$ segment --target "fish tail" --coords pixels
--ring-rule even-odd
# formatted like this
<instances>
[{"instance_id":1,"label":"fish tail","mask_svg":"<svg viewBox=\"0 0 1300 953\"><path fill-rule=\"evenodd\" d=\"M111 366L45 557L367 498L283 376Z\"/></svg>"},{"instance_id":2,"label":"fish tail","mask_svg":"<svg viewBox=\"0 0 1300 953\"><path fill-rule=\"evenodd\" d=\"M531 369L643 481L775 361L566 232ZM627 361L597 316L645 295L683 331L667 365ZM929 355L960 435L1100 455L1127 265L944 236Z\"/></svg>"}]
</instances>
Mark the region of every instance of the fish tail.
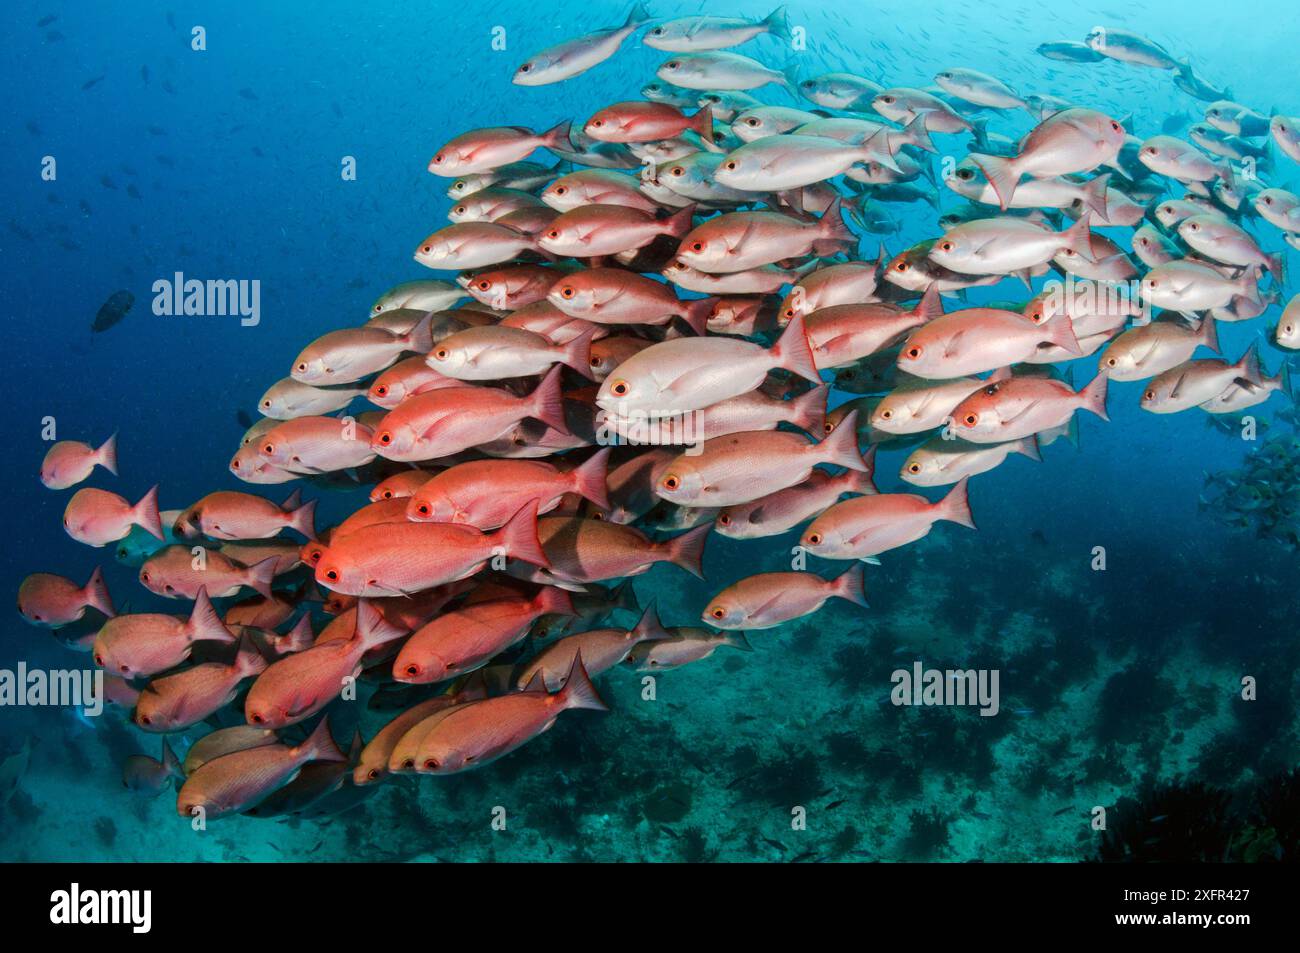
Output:
<instances>
[{"instance_id":1,"label":"fish tail","mask_svg":"<svg viewBox=\"0 0 1300 953\"><path fill-rule=\"evenodd\" d=\"M842 197L837 196L823 215L820 221L821 238L824 242L838 244L847 243L851 245L857 242L857 237L850 228L844 214ZM830 249L832 252L839 249Z\"/></svg>"},{"instance_id":2,"label":"fish tail","mask_svg":"<svg viewBox=\"0 0 1300 953\"><path fill-rule=\"evenodd\" d=\"M916 307L913 311L914 316L922 323L927 323L944 314L942 299L938 287L938 282L931 282L927 287Z\"/></svg>"},{"instance_id":3,"label":"fish tail","mask_svg":"<svg viewBox=\"0 0 1300 953\"><path fill-rule=\"evenodd\" d=\"M815 435L824 433L827 397L829 389L826 385L822 384L791 400L792 411L790 423L809 433Z\"/></svg>"},{"instance_id":4,"label":"fish tail","mask_svg":"<svg viewBox=\"0 0 1300 953\"><path fill-rule=\"evenodd\" d=\"M1217 331L1217 323L1212 315L1207 314L1198 330L1199 343L1216 353L1221 353Z\"/></svg>"},{"instance_id":5,"label":"fish tail","mask_svg":"<svg viewBox=\"0 0 1300 953\"><path fill-rule=\"evenodd\" d=\"M1109 223L1108 210L1108 190L1111 173L1107 172L1097 176L1091 180L1084 186L1081 197L1085 209L1092 212L1102 223Z\"/></svg>"},{"instance_id":6,"label":"fish tail","mask_svg":"<svg viewBox=\"0 0 1300 953\"><path fill-rule=\"evenodd\" d=\"M632 580L628 577L612 591L611 605L615 608L620 608L633 613L639 613L641 608Z\"/></svg>"},{"instance_id":7,"label":"fish tail","mask_svg":"<svg viewBox=\"0 0 1300 953\"><path fill-rule=\"evenodd\" d=\"M762 25L766 27L768 33L776 38L786 42L790 41L791 37L787 14L787 9L785 5L781 5L770 14L762 21Z\"/></svg>"},{"instance_id":8,"label":"fish tail","mask_svg":"<svg viewBox=\"0 0 1300 953\"><path fill-rule=\"evenodd\" d=\"M1020 174L1012 158L973 153L970 157L986 176L998 199L1001 210L1005 211L1009 208L1020 178Z\"/></svg>"},{"instance_id":9,"label":"fish tail","mask_svg":"<svg viewBox=\"0 0 1300 953\"><path fill-rule=\"evenodd\" d=\"M271 556L247 568L245 583L267 599L272 597L271 584L274 578L279 559L277 556Z\"/></svg>"},{"instance_id":10,"label":"fish tail","mask_svg":"<svg viewBox=\"0 0 1300 953\"><path fill-rule=\"evenodd\" d=\"M118 475L117 465L117 433L115 432L99 447L96 453L99 464L114 475Z\"/></svg>"},{"instance_id":11,"label":"fish tail","mask_svg":"<svg viewBox=\"0 0 1300 953\"><path fill-rule=\"evenodd\" d=\"M712 526L711 522L705 524L671 539L664 544L668 561L686 570L698 578L703 579L702 561L706 541Z\"/></svg>"},{"instance_id":12,"label":"fish tail","mask_svg":"<svg viewBox=\"0 0 1300 953\"><path fill-rule=\"evenodd\" d=\"M1249 266L1239 278L1239 294L1253 304L1259 305L1263 303L1260 294L1258 285L1259 275L1259 269L1255 266Z\"/></svg>"},{"instance_id":13,"label":"fish tail","mask_svg":"<svg viewBox=\"0 0 1300 953\"><path fill-rule=\"evenodd\" d=\"M554 365L528 399L529 415L565 435L570 434L565 418L563 397L560 387L560 368Z\"/></svg>"},{"instance_id":14,"label":"fish tail","mask_svg":"<svg viewBox=\"0 0 1300 953\"><path fill-rule=\"evenodd\" d=\"M186 625L187 633L192 641L200 641L204 640L228 642L236 641L235 637L225 625L217 613L207 592L206 586L201 586L197 592L194 606Z\"/></svg>"},{"instance_id":15,"label":"fish tail","mask_svg":"<svg viewBox=\"0 0 1300 953\"><path fill-rule=\"evenodd\" d=\"M608 707L598 694L589 676L578 652L576 653L563 687L556 697L562 709L590 709L600 711L609 711Z\"/></svg>"},{"instance_id":16,"label":"fish tail","mask_svg":"<svg viewBox=\"0 0 1300 953\"><path fill-rule=\"evenodd\" d=\"M576 615L571 596L567 591L555 586L544 586L537 595L537 606L539 616L549 614L556 614L568 616Z\"/></svg>"},{"instance_id":17,"label":"fish tail","mask_svg":"<svg viewBox=\"0 0 1300 953\"><path fill-rule=\"evenodd\" d=\"M185 775L181 763L174 752L171 748L165 735L162 741L161 762L168 778L174 777L183 779Z\"/></svg>"},{"instance_id":18,"label":"fish tail","mask_svg":"<svg viewBox=\"0 0 1300 953\"><path fill-rule=\"evenodd\" d=\"M858 440L857 427L859 411L854 408L818 446L819 462L842 466L852 470L865 471L869 466L863 459L858 448Z\"/></svg>"},{"instance_id":19,"label":"fish tail","mask_svg":"<svg viewBox=\"0 0 1300 953\"><path fill-rule=\"evenodd\" d=\"M832 582L832 590L834 595L851 602L863 608L869 608L866 596L864 578L864 568L861 563L857 562Z\"/></svg>"},{"instance_id":20,"label":"fish tail","mask_svg":"<svg viewBox=\"0 0 1300 953\"><path fill-rule=\"evenodd\" d=\"M1060 346L1070 353L1077 356L1083 354L1068 314L1062 313L1054 316L1040 326L1046 342Z\"/></svg>"},{"instance_id":21,"label":"fish tail","mask_svg":"<svg viewBox=\"0 0 1300 953\"><path fill-rule=\"evenodd\" d=\"M903 127L901 140L925 151L937 154L938 150L930 135L923 114L918 114Z\"/></svg>"},{"instance_id":22,"label":"fish tail","mask_svg":"<svg viewBox=\"0 0 1300 953\"><path fill-rule=\"evenodd\" d=\"M268 667L268 663L256 646L249 634L245 632L240 641L234 664L235 669L240 679L259 674Z\"/></svg>"},{"instance_id":23,"label":"fish tail","mask_svg":"<svg viewBox=\"0 0 1300 953\"><path fill-rule=\"evenodd\" d=\"M864 467L850 473L850 491L862 495L877 495L879 491L874 482L874 476L878 444L872 444L861 457Z\"/></svg>"},{"instance_id":24,"label":"fish tail","mask_svg":"<svg viewBox=\"0 0 1300 953\"><path fill-rule=\"evenodd\" d=\"M602 510L610 509L607 484L608 460L613 448L605 446L572 472L573 480L573 491Z\"/></svg>"},{"instance_id":25,"label":"fish tail","mask_svg":"<svg viewBox=\"0 0 1300 953\"><path fill-rule=\"evenodd\" d=\"M311 734L296 750L303 761L326 761L343 762L347 760L345 755L338 747L329 730L328 715L323 717Z\"/></svg>"},{"instance_id":26,"label":"fish tail","mask_svg":"<svg viewBox=\"0 0 1300 953\"><path fill-rule=\"evenodd\" d=\"M571 151L573 147L570 137L571 120L565 119L544 132L540 137L542 146L546 148L552 148L558 145L564 149Z\"/></svg>"},{"instance_id":27,"label":"fish tail","mask_svg":"<svg viewBox=\"0 0 1300 953\"><path fill-rule=\"evenodd\" d=\"M562 363L588 378L594 380L594 374L591 365L591 344L597 330L594 326L585 330L566 345L562 351Z\"/></svg>"},{"instance_id":28,"label":"fish tail","mask_svg":"<svg viewBox=\"0 0 1300 953\"><path fill-rule=\"evenodd\" d=\"M135 506L132 511L134 523L140 526L160 540L165 540L161 525L158 503L158 485L154 485Z\"/></svg>"},{"instance_id":29,"label":"fish tail","mask_svg":"<svg viewBox=\"0 0 1300 953\"><path fill-rule=\"evenodd\" d=\"M772 349L772 356L776 362L776 366L818 384L822 384L805 331L803 315L799 314L792 318L784 331Z\"/></svg>"},{"instance_id":30,"label":"fish tail","mask_svg":"<svg viewBox=\"0 0 1300 953\"><path fill-rule=\"evenodd\" d=\"M692 203L677 211L661 222L664 234L676 238L683 238L691 229L693 225L693 219L696 209L696 205Z\"/></svg>"},{"instance_id":31,"label":"fish tail","mask_svg":"<svg viewBox=\"0 0 1300 953\"><path fill-rule=\"evenodd\" d=\"M709 297L694 300L687 302L681 317L698 336L704 336L708 329L708 321L717 298Z\"/></svg>"},{"instance_id":32,"label":"fish tail","mask_svg":"<svg viewBox=\"0 0 1300 953\"><path fill-rule=\"evenodd\" d=\"M963 477L944 498L934 505L938 508L938 519L951 521L973 529L977 529L969 503L968 487L969 477Z\"/></svg>"},{"instance_id":33,"label":"fish tail","mask_svg":"<svg viewBox=\"0 0 1300 953\"><path fill-rule=\"evenodd\" d=\"M1257 381L1260 376L1260 369L1257 345L1257 341L1253 341L1236 365L1240 377L1248 381Z\"/></svg>"},{"instance_id":34,"label":"fish tail","mask_svg":"<svg viewBox=\"0 0 1300 953\"><path fill-rule=\"evenodd\" d=\"M735 648L741 651L752 652L753 648L744 634L742 630L732 630L724 632L720 640L722 644Z\"/></svg>"},{"instance_id":35,"label":"fish tail","mask_svg":"<svg viewBox=\"0 0 1300 953\"><path fill-rule=\"evenodd\" d=\"M405 337L406 349L413 352L423 354L429 352L433 347L432 327L433 311L429 311L415 324Z\"/></svg>"},{"instance_id":36,"label":"fish tail","mask_svg":"<svg viewBox=\"0 0 1300 953\"><path fill-rule=\"evenodd\" d=\"M1077 254L1088 262L1096 262L1091 246L1092 236L1088 216L1084 215L1060 235L1064 247Z\"/></svg>"},{"instance_id":37,"label":"fish tail","mask_svg":"<svg viewBox=\"0 0 1300 953\"><path fill-rule=\"evenodd\" d=\"M542 568L550 569L551 565L538 537L537 519L538 503L534 500L524 505L497 531L489 535L489 539L503 548L507 557L519 559Z\"/></svg>"},{"instance_id":38,"label":"fish tail","mask_svg":"<svg viewBox=\"0 0 1300 953\"><path fill-rule=\"evenodd\" d=\"M652 18L643 2L637 2L630 11L624 23L624 28L630 28L634 29L647 22Z\"/></svg>"},{"instance_id":39,"label":"fish tail","mask_svg":"<svg viewBox=\"0 0 1300 953\"><path fill-rule=\"evenodd\" d=\"M1079 394L1081 407L1095 414L1104 420L1109 421L1106 404L1108 388L1108 376L1100 371L1093 379Z\"/></svg>"},{"instance_id":40,"label":"fish tail","mask_svg":"<svg viewBox=\"0 0 1300 953\"><path fill-rule=\"evenodd\" d=\"M713 113L711 105L704 105L691 117L690 128L694 129L705 143L713 143L714 126L713 121Z\"/></svg>"},{"instance_id":41,"label":"fish tail","mask_svg":"<svg viewBox=\"0 0 1300 953\"><path fill-rule=\"evenodd\" d=\"M83 589L83 598L86 604L96 609L109 618L113 618L116 614L109 592L101 570L97 565Z\"/></svg>"},{"instance_id":42,"label":"fish tail","mask_svg":"<svg viewBox=\"0 0 1300 953\"><path fill-rule=\"evenodd\" d=\"M670 635L664 630L653 600L644 610L632 631L638 641L666 638Z\"/></svg>"},{"instance_id":43,"label":"fish tail","mask_svg":"<svg viewBox=\"0 0 1300 953\"><path fill-rule=\"evenodd\" d=\"M780 72L779 84L796 100L800 99L799 88L799 77L796 63L790 62Z\"/></svg>"},{"instance_id":44,"label":"fish tail","mask_svg":"<svg viewBox=\"0 0 1300 953\"><path fill-rule=\"evenodd\" d=\"M295 488L287 498L280 504L280 508L285 511L292 511L297 509L301 504L301 498L302 492L300 488Z\"/></svg>"},{"instance_id":45,"label":"fish tail","mask_svg":"<svg viewBox=\"0 0 1300 953\"><path fill-rule=\"evenodd\" d=\"M287 634L284 645L286 651L282 654L289 654L303 650L311 646L316 638L312 628L310 612L305 612Z\"/></svg>"},{"instance_id":46,"label":"fish tail","mask_svg":"<svg viewBox=\"0 0 1300 953\"><path fill-rule=\"evenodd\" d=\"M309 540L315 538L314 517L317 500L313 499L295 509L290 513L288 521L289 527L300 533Z\"/></svg>"},{"instance_id":47,"label":"fish tail","mask_svg":"<svg viewBox=\"0 0 1300 953\"><path fill-rule=\"evenodd\" d=\"M1279 287L1284 287L1286 283L1286 257L1285 252L1280 252L1276 255L1267 257L1267 269L1273 276L1274 280Z\"/></svg>"}]
</instances>

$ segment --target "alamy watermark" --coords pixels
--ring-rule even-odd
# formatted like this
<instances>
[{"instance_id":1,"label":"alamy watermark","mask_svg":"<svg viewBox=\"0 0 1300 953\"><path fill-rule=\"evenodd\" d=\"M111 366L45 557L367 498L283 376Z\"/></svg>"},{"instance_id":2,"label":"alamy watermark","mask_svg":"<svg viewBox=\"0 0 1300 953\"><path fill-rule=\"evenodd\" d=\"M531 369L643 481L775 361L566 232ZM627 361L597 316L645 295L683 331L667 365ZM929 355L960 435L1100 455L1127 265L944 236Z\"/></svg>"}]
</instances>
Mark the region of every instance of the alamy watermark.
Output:
<instances>
[{"instance_id":1,"label":"alamy watermark","mask_svg":"<svg viewBox=\"0 0 1300 953\"><path fill-rule=\"evenodd\" d=\"M260 324L260 279L186 279L182 272L176 272L171 279L161 278L153 283L153 314L160 316L239 316L241 326L252 327Z\"/></svg>"}]
</instances>

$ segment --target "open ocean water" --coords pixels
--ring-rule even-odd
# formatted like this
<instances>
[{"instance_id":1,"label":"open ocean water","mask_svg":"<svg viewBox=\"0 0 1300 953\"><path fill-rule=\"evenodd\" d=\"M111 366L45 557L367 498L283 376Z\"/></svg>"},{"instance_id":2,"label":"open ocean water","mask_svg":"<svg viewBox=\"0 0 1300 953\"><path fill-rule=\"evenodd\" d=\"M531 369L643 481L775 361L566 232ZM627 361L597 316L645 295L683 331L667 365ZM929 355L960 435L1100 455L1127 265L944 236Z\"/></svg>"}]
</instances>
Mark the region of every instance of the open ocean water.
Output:
<instances>
[{"instance_id":1,"label":"open ocean water","mask_svg":"<svg viewBox=\"0 0 1300 953\"><path fill-rule=\"evenodd\" d=\"M119 706L92 717L71 705L0 707L0 858L7 860L1010 861L1294 859L1300 822L1297 617L1300 466L1294 402L1283 392L1238 416L1143 411L1140 383L1111 383L1108 422L1080 413L1077 446L1063 439L971 479L975 531L950 523L864 567L869 609L835 599L812 615L746 635L753 651L730 649L652 680L622 665L595 680L610 713L565 712L552 729L496 763L451 777L401 777L286 816L218 818L199 831L177 813L173 786L152 797L123 786L126 759L161 749ZM295 486L245 486L227 468L261 396L312 338L363 322L375 299L399 282L455 276L414 262L413 249L447 221L449 181L424 169L437 147L470 128L515 124L539 131L639 95L669 53L643 46L639 29L610 60L564 83L533 88L511 84L514 69L537 49L625 20L628 3L392 1L365 7L338 2L112 4L11 1L0 12L6 93L0 106L0 296L5 314L8 397L1 587L13 594L29 572L54 572L81 583L101 566L119 612L189 612L137 585L136 569L67 537L60 524L71 490L49 491L36 478L51 438L98 443L118 432L119 477L97 469L87 483L136 500L157 483L162 509L179 509L216 489L249 490L282 500ZM1041 42L1082 39L1098 24L1143 34L1263 116L1300 114L1293 70L1300 13L1279 0L1230 9L1204 2L1039 4L917 1L908 5L788 3L788 18L807 38L802 49L762 35L735 50L804 78L842 70L892 86L933 87L935 73L957 65L993 74L1014 89L1101 109L1141 139L1202 121L1206 103L1177 88L1170 71L1115 62L1061 63L1034 52ZM747 575L790 569L795 532L747 542L709 535L702 581L669 564L633 578L635 598L672 626L696 626L712 595ZM888 202L852 257L870 261L939 235L938 215L967 204L943 185L944 160L971 152L970 136L941 134L919 186L936 201ZM156 315L154 285L177 276L259 283L257 324L232 315ZM998 708L892 705L894 674L922 668L998 673ZM91 670L91 656L11 614L0 644L0 670ZM1291 359L1271 335L1291 291L1265 279L1280 295L1259 318L1218 323L1222 353L1233 361L1254 344L1269 375ZM357 700L333 703L329 721L342 748L358 729L367 741L395 712L377 682L362 681ZM366 502L366 491L314 482L317 527L334 525ZM652 16L767 16L764 4L650 2ZM1264 137L1258 177L1273 188L1300 189L1300 166ZM948 309L1029 298L1017 278L944 301ZM913 445L880 447L875 479L883 492L908 492L898 473ZM1024 111L979 110L992 130L1017 139L1036 122ZM1265 249L1300 263L1276 227L1250 216L1245 225ZM101 304L124 289L135 304L113 327L91 330ZM1056 366L1078 388L1094 376L1095 355ZM215 723L206 722L167 736L179 757ZM773 85L752 92L766 103L818 109ZM808 568L829 578L850 564L808 557ZM1132 229L1100 229L1127 252ZM239 703L215 716L222 726L243 721ZM859 395L835 388L832 406Z\"/></svg>"}]
</instances>

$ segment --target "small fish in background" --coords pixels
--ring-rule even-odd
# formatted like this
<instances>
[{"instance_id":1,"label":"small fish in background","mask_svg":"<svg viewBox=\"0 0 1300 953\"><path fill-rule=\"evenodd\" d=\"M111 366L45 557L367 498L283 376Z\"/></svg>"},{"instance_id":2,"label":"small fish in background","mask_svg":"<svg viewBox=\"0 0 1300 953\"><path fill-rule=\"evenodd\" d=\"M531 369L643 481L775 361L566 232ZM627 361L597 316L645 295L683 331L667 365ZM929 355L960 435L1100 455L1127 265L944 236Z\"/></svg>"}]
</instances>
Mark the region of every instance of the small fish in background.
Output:
<instances>
[{"instance_id":1,"label":"small fish in background","mask_svg":"<svg viewBox=\"0 0 1300 953\"><path fill-rule=\"evenodd\" d=\"M80 87L82 91L87 91L93 88L105 79L105 75L99 75L101 76L94 77L82 83Z\"/></svg>"},{"instance_id":2,"label":"small fish in background","mask_svg":"<svg viewBox=\"0 0 1300 953\"><path fill-rule=\"evenodd\" d=\"M119 290L111 295L99 309L92 323L91 330L96 333L104 331L119 323L130 312L135 300L134 294L126 290ZM89 206L83 202L83 212L89 216Z\"/></svg>"},{"instance_id":3,"label":"small fish in background","mask_svg":"<svg viewBox=\"0 0 1300 953\"><path fill-rule=\"evenodd\" d=\"M608 28L552 46L532 56L517 68L512 81L516 86L541 86L560 82L582 74L611 58L630 34L649 21L650 17L643 4L638 2L631 10L621 26Z\"/></svg>"},{"instance_id":4,"label":"small fish in background","mask_svg":"<svg viewBox=\"0 0 1300 953\"><path fill-rule=\"evenodd\" d=\"M185 777L181 764L172 750L166 738L163 738L160 759L138 754L129 756L123 765L122 776L123 785L129 790L147 796L155 797L170 786L174 782L183 782Z\"/></svg>"},{"instance_id":5,"label":"small fish in background","mask_svg":"<svg viewBox=\"0 0 1300 953\"><path fill-rule=\"evenodd\" d=\"M140 67L140 74L142 81L145 85L149 85L150 79L150 71L147 64Z\"/></svg>"},{"instance_id":6,"label":"small fish in background","mask_svg":"<svg viewBox=\"0 0 1300 953\"><path fill-rule=\"evenodd\" d=\"M241 98L252 101L257 101L259 98L255 92L250 88L247 87L239 89L238 94Z\"/></svg>"},{"instance_id":7,"label":"small fish in background","mask_svg":"<svg viewBox=\"0 0 1300 953\"><path fill-rule=\"evenodd\" d=\"M37 21L36 26L39 28L44 28L50 25L59 19L59 16L55 14L49 14L42 17Z\"/></svg>"}]
</instances>

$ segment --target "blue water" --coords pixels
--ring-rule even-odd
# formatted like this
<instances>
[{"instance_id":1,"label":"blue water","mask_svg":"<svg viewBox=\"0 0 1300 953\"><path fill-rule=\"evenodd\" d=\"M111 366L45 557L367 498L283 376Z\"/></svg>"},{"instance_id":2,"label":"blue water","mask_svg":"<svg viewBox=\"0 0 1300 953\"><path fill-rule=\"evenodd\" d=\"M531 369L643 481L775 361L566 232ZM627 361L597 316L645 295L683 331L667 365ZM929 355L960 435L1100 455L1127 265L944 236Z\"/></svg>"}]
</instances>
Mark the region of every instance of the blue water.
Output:
<instances>
[{"instance_id":1,"label":"blue water","mask_svg":"<svg viewBox=\"0 0 1300 953\"><path fill-rule=\"evenodd\" d=\"M613 713L567 715L551 733L497 765L463 778L388 785L362 807L328 820L219 822L201 835L176 816L171 796L144 800L120 786L122 758L158 748L115 712L86 724L60 709L0 709L0 752L39 739L0 832L3 859L817 859L1076 860L1097 849L1088 814L1157 781L1191 776L1239 793L1297 762L1294 685L1297 553L1198 509L1205 472L1235 469L1258 446L1209 427L1200 411L1159 418L1138 410L1139 384L1112 388L1110 424L1084 418L1080 449L1058 442L1039 465L1018 457L971 484L977 533L950 525L868 569L869 613L836 603L804 621L753 636L756 652L719 655L661 679L658 703L641 703L636 675L615 670L601 684ZM178 508L217 488L243 488L226 468L244 428L238 421L309 339L358 322L391 284L432 276L410 257L420 239L446 222L445 182L424 171L436 146L469 127L518 123L539 129L636 95L665 56L631 39L614 59L567 83L530 90L510 85L512 70L532 52L584 31L622 22L626 4L387 2L374 11L339 1L144 5L128 16L106 4L13 1L0 10L6 95L0 103L0 251L8 372L0 589L13 593L27 572L53 571L81 581L102 564L117 602L140 612L164 606L133 583L134 573L61 533L62 494L39 485L43 418L54 417L60 438L98 441L119 430L120 479L101 483L135 500L157 482L164 508ZM1057 64L1033 53L1040 41L1081 38L1098 23L1148 34L1260 112L1300 113L1292 72L1300 15L1281 0L1255 3L1225 24L1222 5L1166 0L1130 5L916 2L907 5L790 3L791 21L808 29L809 50L791 56L766 36L738 50L777 66L792 61L803 76L844 69L892 84L926 86L938 69L959 64L991 72L1011 85L1132 116L1131 130L1154 135L1164 117L1204 106L1174 88L1166 73L1113 63ZM1004 712L996 718L888 707L889 672L915 660L1002 668ZM710 595L747 573L783 567L793 538L741 545L712 537L704 584L664 566L636 582L642 603L655 596L668 624L692 624ZM245 329L232 317L159 317L150 312L152 282L178 273L261 281L261 325ZM0 667L83 667L89 663L11 615L0 644ZM891 253L938 232L933 211L920 204L890 207L904 231L884 238ZM651 13L765 15L769 4L651 2ZM132 290L137 304L119 326L91 335L95 309L116 289ZM1276 306L1262 319L1219 327L1225 353L1235 357L1276 318ZM1260 679L1263 714L1241 712L1241 676ZM1257 413L1273 434L1293 431L1277 396ZM364 498L327 494L324 523L339 519ZM900 452L881 454L880 485L896 489ZM1300 169L1279 153L1272 184L1295 187ZM914 813L934 810L947 821L932 844ZM971 300L1023 297L1011 280ZM511 812L506 833L488 827L494 805ZM808 831L791 831L792 806L809 808ZM1095 546L1106 547L1107 571L1089 569ZM190 49L192 26L206 29L206 51ZM40 178L44 156L58 161L55 181ZM339 176L345 156L356 158L356 181ZM1272 371L1283 355L1265 343L1264 364ZM496 26L505 27L506 51L491 48ZM1095 366L1085 358L1074 373L1081 385ZM792 104L769 86L764 99ZM384 719L366 714L366 735Z\"/></svg>"}]
</instances>

